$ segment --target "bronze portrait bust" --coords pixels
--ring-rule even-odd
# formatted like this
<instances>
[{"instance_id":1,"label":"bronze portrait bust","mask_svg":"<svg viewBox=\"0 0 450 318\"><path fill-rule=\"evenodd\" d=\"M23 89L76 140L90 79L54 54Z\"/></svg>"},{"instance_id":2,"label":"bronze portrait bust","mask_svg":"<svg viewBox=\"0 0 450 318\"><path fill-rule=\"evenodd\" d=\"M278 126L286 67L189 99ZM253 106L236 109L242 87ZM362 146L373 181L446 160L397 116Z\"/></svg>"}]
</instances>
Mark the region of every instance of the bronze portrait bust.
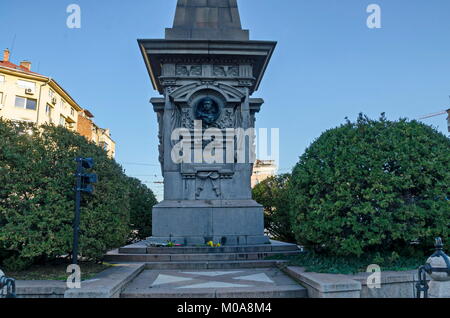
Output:
<instances>
[{"instance_id":1,"label":"bronze portrait bust","mask_svg":"<svg viewBox=\"0 0 450 318\"><path fill-rule=\"evenodd\" d=\"M197 103L194 108L194 115L196 120L202 120L205 125L210 125L216 122L220 115L221 109L218 102L209 97L205 97L200 99Z\"/></svg>"}]
</instances>

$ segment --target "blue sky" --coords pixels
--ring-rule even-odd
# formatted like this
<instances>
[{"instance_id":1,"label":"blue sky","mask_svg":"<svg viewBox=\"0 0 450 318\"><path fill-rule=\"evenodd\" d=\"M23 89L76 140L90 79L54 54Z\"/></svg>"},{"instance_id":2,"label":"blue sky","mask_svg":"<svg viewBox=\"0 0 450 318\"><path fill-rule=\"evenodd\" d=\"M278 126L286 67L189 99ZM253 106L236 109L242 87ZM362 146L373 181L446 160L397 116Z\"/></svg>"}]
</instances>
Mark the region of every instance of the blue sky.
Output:
<instances>
[{"instance_id":1,"label":"blue sky","mask_svg":"<svg viewBox=\"0 0 450 318\"><path fill-rule=\"evenodd\" d=\"M340 125L346 116L354 120L361 111L374 118L384 111L391 120L406 117L412 119L450 107L450 2L446 0L371 0L239 0L242 26L251 31L251 40L278 40L278 46L259 90L254 96L264 98L266 102L258 118L258 127L280 128L280 172L286 172L296 163L306 147L325 130ZM158 96L152 87L136 42L137 38L163 38L164 28L172 25L177 0L134 0L130 1L108 0L1 0L0 5L0 48L12 48L12 61L31 60L33 70L54 78L84 107L93 112L99 125L110 128L117 145L117 161L123 165L129 175L138 177L145 182L160 196L163 187L152 182L161 181L157 150L157 122L148 99ZM382 29L368 29L366 7L372 3L380 5L382 12ZM68 29L66 8L72 2L81 6L82 29ZM423 121L447 134L446 117L441 116ZM148 165L135 165L129 163L140 163Z\"/></svg>"}]
</instances>

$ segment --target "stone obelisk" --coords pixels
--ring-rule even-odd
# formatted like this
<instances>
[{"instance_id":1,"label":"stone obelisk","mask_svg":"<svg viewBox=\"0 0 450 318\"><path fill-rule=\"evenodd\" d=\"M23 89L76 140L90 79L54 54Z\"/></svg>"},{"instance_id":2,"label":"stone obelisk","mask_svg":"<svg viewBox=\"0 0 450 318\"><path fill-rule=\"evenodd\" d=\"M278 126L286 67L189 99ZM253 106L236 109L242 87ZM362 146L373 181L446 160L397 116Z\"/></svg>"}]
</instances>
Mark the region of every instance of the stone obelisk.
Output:
<instances>
[{"instance_id":1,"label":"stone obelisk","mask_svg":"<svg viewBox=\"0 0 450 318\"><path fill-rule=\"evenodd\" d=\"M251 245L266 244L270 241L264 234L264 218L262 206L251 199L251 178L253 163L250 159L251 142L245 147L247 162L241 162L236 154L222 161L212 162L194 156L208 148L209 142L203 138L209 128L223 133L240 130L247 131L255 126L255 116L260 110L264 100L250 97L258 88L277 42L249 40L249 31L242 28L236 0L178 0L173 27L166 30L165 39L148 39L138 40L154 89L160 93L162 97L151 99L159 123L159 155L164 181L164 200L153 208L153 234L149 242L162 243L169 241L186 245L202 245L210 241L224 245ZM192 151L194 160L174 160L174 150L181 141L173 136L176 130L183 132L183 145ZM226 137L221 145L225 152L231 148L237 149L235 137Z\"/></svg>"}]
</instances>

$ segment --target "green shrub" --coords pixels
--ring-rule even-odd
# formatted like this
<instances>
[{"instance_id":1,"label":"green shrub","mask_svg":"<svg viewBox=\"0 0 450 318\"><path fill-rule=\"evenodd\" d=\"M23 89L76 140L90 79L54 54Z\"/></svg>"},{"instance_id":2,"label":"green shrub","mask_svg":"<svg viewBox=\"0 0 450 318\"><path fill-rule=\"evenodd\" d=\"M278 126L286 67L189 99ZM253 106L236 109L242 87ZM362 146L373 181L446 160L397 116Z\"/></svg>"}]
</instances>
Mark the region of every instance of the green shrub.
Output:
<instances>
[{"instance_id":1,"label":"green shrub","mask_svg":"<svg viewBox=\"0 0 450 318\"><path fill-rule=\"evenodd\" d=\"M252 191L253 198L264 207L265 217L265 228L274 239L287 242L295 242L295 238L291 228L289 216L289 208L288 185L290 177L289 173L269 178L256 185Z\"/></svg>"},{"instance_id":2,"label":"green shrub","mask_svg":"<svg viewBox=\"0 0 450 318\"><path fill-rule=\"evenodd\" d=\"M361 114L355 123L349 122L339 127L325 132L308 148L293 171L290 188L291 204L291 218L294 232L298 242L316 251L337 255L361 255L366 252L378 252L395 251L401 254L410 253L421 248L433 246L433 239L437 236L441 236L448 242L450 219L450 139L430 127L416 121L399 120L395 122L386 120L384 115L377 121L371 120ZM413 241L419 244L415 248L409 243Z\"/></svg>"},{"instance_id":3,"label":"green shrub","mask_svg":"<svg viewBox=\"0 0 450 318\"><path fill-rule=\"evenodd\" d=\"M130 227L132 231L129 238L131 242L147 239L146 238L152 235L152 208L157 202L156 198L151 190L137 179L133 178L128 178L129 187L130 209Z\"/></svg>"},{"instance_id":4,"label":"green shrub","mask_svg":"<svg viewBox=\"0 0 450 318\"><path fill-rule=\"evenodd\" d=\"M99 181L95 186L94 195L83 194L80 228L80 254L87 259L100 260L107 250L120 246L127 242L130 234L130 187L129 178L125 176L121 167L113 160L109 158L104 150L79 135L61 127L45 126L38 128L29 124L17 124L0 120L0 258L0 262L15 270L22 269L32 263L42 262L71 254L72 248L74 205L74 192L76 163L73 159L79 156L93 158L96 166L90 172L99 174Z\"/></svg>"},{"instance_id":5,"label":"green shrub","mask_svg":"<svg viewBox=\"0 0 450 318\"><path fill-rule=\"evenodd\" d=\"M415 255L410 255L402 257L394 254L396 252L387 252L383 254L378 253L370 254L365 254L360 257L350 256L343 256L325 255L321 253L306 252L291 256L286 256L278 255L269 258L272 259L280 259L289 261L287 265L303 267L308 272L322 273L339 274L354 274L367 272L369 266L375 264L381 267L381 271L404 271L415 270L424 263L427 258L423 255L419 256Z\"/></svg>"}]
</instances>

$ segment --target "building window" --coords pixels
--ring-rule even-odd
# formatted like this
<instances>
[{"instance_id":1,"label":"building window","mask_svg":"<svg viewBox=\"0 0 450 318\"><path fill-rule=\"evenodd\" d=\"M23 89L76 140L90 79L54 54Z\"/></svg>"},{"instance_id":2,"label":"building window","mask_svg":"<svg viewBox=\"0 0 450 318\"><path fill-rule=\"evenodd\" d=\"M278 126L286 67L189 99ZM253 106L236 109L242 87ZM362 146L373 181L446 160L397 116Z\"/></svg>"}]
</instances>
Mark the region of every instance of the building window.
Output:
<instances>
[{"instance_id":1,"label":"building window","mask_svg":"<svg viewBox=\"0 0 450 318\"><path fill-rule=\"evenodd\" d=\"M22 80L18 80L17 82L17 86L22 88L35 90L35 83L27 81Z\"/></svg>"},{"instance_id":2,"label":"building window","mask_svg":"<svg viewBox=\"0 0 450 318\"><path fill-rule=\"evenodd\" d=\"M5 76L1 75L0 76L0 84L4 83L5 81Z\"/></svg>"},{"instance_id":3,"label":"building window","mask_svg":"<svg viewBox=\"0 0 450 318\"><path fill-rule=\"evenodd\" d=\"M72 107L71 110L71 116L75 117L73 116L75 116L75 111Z\"/></svg>"},{"instance_id":4,"label":"building window","mask_svg":"<svg viewBox=\"0 0 450 318\"><path fill-rule=\"evenodd\" d=\"M103 141L99 143L100 147L106 151L109 151L109 145L105 142Z\"/></svg>"},{"instance_id":5,"label":"building window","mask_svg":"<svg viewBox=\"0 0 450 318\"><path fill-rule=\"evenodd\" d=\"M3 103L3 94L4 93L0 92L0 105L4 104Z\"/></svg>"},{"instance_id":6,"label":"building window","mask_svg":"<svg viewBox=\"0 0 450 318\"><path fill-rule=\"evenodd\" d=\"M66 120L64 116L62 115L60 115L59 125L65 127L66 125Z\"/></svg>"},{"instance_id":7,"label":"building window","mask_svg":"<svg viewBox=\"0 0 450 318\"><path fill-rule=\"evenodd\" d=\"M52 123L52 108L48 103L46 106L46 114L49 118L49 123Z\"/></svg>"},{"instance_id":8,"label":"building window","mask_svg":"<svg viewBox=\"0 0 450 318\"><path fill-rule=\"evenodd\" d=\"M49 90L49 97L51 100L54 96L55 94L50 88Z\"/></svg>"},{"instance_id":9,"label":"building window","mask_svg":"<svg viewBox=\"0 0 450 318\"><path fill-rule=\"evenodd\" d=\"M25 97L16 96L15 103L15 107L20 108L32 110L36 110L37 104L37 100L33 99L23 98Z\"/></svg>"}]
</instances>

